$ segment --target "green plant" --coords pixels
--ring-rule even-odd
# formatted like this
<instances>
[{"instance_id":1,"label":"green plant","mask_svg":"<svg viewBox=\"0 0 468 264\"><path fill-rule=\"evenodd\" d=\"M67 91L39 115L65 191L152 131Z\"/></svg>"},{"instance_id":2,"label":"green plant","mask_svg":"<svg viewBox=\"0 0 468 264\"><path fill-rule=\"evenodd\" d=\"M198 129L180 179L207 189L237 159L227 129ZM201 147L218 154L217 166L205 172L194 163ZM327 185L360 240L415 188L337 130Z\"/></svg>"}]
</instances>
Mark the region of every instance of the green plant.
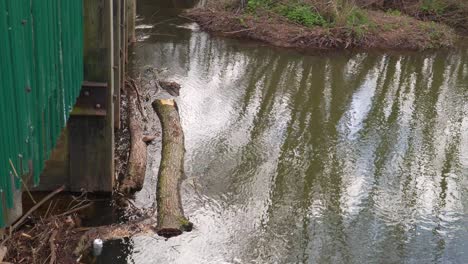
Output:
<instances>
[{"instance_id":1,"label":"green plant","mask_svg":"<svg viewBox=\"0 0 468 264\"><path fill-rule=\"evenodd\" d=\"M349 27L353 27L366 25L370 25L370 21L366 13L362 10L357 8L353 8L349 13L346 19L346 25Z\"/></svg>"},{"instance_id":2,"label":"green plant","mask_svg":"<svg viewBox=\"0 0 468 264\"><path fill-rule=\"evenodd\" d=\"M238 18L240 23L243 27L248 27L246 22L245 21L244 17L243 16Z\"/></svg>"},{"instance_id":3,"label":"green plant","mask_svg":"<svg viewBox=\"0 0 468 264\"><path fill-rule=\"evenodd\" d=\"M254 11L259 8L264 8L268 9L272 4L272 0L248 0L247 7L248 10L250 11Z\"/></svg>"},{"instance_id":4,"label":"green plant","mask_svg":"<svg viewBox=\"0 0 468 264\"><path fill-rule=\"evenodd\" d=\"M420 9L425 13L433 13L439 15L443 13L444 13L446 6L441 0L423 0Z\"/></svg>"},{"instance_id":5,"label":"green plant","mask_svg":"<svg viewBox=\"0 0 468 264\"><path fill-rule=\"evenodd\" d=\"M324 26L328 24L327 20L321 15L310 7L310 6L298 4L293 5L280 5L275 8L277 12L285 17L289 20L308 27L317 26Z\"/></svg>"},{"instance_id":6,"label":"green plant","mask_svg":"<svg viewBox=\"0 0 468 264\"><path fill-rule=\"evenodd\" d=\"M360 39L364 38L369 31L371 29L375 29L376 25L370 20L367 14L364 10L357 8L353 7L348 10L346 18L346 22L345 26L348 30L355 38Z\"/></svg>"},{"instance_id":7,"label":"green plant","mask_svg":"<svg viewBox=\"0 0 468 264\"><path fill-rule=\"evenodd\" d=\"M392 9L390 9L386 11L387 14L395 16L401 16L402 14L400 10Z\"/></svg>"},{"instance_id":8,"label":"green plant","mask_svg":"<svg viewBox=\"0 0 468 264\"><path fill-rule=\"evenodd\" d=\"M384 31L390 31L394 29L394 25L390 24L383 24L382 28L383 28Z\"/></svg>"},{"instance_id":9,"label":"green plant","mask_svg":"<svg viewBox=\"0 0 468 264\"><path fill-rule=\"evenodd\" d=\"M431 22L426 25L425 24L425 29L429 34L431 41L438 42L443 35L437 24L433 21L431 21Z\"/></svg>"}]
</instances>

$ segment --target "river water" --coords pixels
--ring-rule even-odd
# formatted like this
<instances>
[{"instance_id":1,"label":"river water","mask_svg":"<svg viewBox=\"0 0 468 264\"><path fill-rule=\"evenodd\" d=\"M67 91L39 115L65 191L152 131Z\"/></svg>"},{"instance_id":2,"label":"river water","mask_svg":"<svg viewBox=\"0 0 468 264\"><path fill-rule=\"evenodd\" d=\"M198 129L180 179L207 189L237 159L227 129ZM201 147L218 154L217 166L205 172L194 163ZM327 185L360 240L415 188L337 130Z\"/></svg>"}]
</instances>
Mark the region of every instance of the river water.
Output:
<instances>
[{"instance_id":1,"label":"river water","mask_svg":"<svg viewBox=\"0 0 468 264\"><path fill-rule=\"evenodd\" d=\"M418 52L337 52L326 54L305 54L255 43L212 36L199 30L196 24L176 16L182 8L190 6L190 1L163 1L143 0L139 2L138 42L134 50L133 59L136 69L142 71L147 67L159 68L163 77L181 83L182 89L178 101L186 139L186 179L182 185L183 204L186 214L195 225L194 231L166 241L157 237L139 237L131 239L125 252L119 259L123 263L468 263L468 48L440 51ZM146 182L145 190L137 196L137 203L152 205L155 181L154 173Z\"/></svg>"}]
</instances>

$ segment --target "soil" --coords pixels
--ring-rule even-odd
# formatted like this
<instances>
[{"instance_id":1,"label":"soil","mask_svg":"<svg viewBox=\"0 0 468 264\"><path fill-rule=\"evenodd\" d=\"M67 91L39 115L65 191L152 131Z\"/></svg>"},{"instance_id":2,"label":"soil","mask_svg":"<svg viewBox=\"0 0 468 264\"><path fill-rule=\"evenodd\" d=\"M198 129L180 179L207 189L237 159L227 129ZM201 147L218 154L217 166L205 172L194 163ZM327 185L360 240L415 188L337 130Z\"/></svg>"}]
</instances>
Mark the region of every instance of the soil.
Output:
<instances>
[{"instance_id":1,"label":"soil","mask_svg":"<svg viewBox=\"0 0 468 264\"><path fill-rule=\"evenodd\" d=\"M188 11L183 15L198 23L205 30L228 37L249 39L261 41L275 46L305 50L314 49L349 49L354 48L377 49L394 49L417 50L432 48L451 47L456 38L453 30L447 26L431 22L424 22L408 16L399 16L391 15L381 11L368 11L371 24L360 32L343 27L328 28L318 27L311 28L293 23L278 15L270 13L258 13L254 16L247 14L238 15L234 12L219 10L197 8Z\"/></svg>"}]
</instances>

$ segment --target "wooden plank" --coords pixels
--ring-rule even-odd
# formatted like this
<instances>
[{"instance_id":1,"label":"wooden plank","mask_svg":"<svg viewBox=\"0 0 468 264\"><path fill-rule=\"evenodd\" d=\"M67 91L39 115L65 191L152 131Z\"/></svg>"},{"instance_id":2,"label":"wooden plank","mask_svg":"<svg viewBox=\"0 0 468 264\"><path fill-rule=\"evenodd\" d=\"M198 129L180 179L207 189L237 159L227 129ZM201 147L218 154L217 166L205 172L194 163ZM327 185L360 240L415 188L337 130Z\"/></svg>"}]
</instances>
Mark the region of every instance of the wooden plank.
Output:
<instances>
[{"instance_id":1,"label":"wooden plank","mask_svg":"<svg viewBox=\"0 0 468 264\"><path fill-rule=\"evenodd\" d=\"M132 43L136 42L135 28L136 24L136 0L127 0L127 22L128 42Z\"/></svg>"},{"instance_id":2,"label":"wooden plank","mask_svg":"<svg viewBox=\"0 0 468 264\"><path fill-rule=\"evenodd\" d=\"M114 37L113 36L114 51L114 98L113 96L114 102L114 125L115 129L120 129L120 101L121 79L121 52L120 53L121 47L121 26L120 28L121 20L121 0L113 0L113 29Z\"/></svg>"},{"instance_id":3,"label":"wooden plank","mask_svg":"<svg viewBox=\"0 0 468 264\"><path fill-rule=\"evenodd\" d=\"M70 118L69 125L70 171L70 190L75 191L81 190L111 192L113 188L114 178L114 67L113 20L113 0L83 0L84 14L84 79L93 82L103 82L108 84L107 104L106 109L107 113L106 117L86 116L74 116Z\"/></svg>"},{"instance_id":4,"label":"wooden plank","mask_svg":"<svg viewBox=\"0 0 468 264\"><path fill-rule=\"evenodd\" d=\"M127 8L126 8L128 0L122 0L121 17L122 21L121 26L121 35L122 37L121 42L121 46L122 74L122 85L123 89L125 89L125 85L127 74L126 70L128 61L128 38L127 25L128 27L127 18Z\"/></svg>"},{"instance_id":5,"label":"wooden plank","mask_svg":"<svg viewBox=\"0 0 468 264\"><path fill-rule=\"evenodd\" d=\"M95 191L112 191L112 184L110 177L109 167L107 163L106 165L109 148L107 144L98 142L106 137L106 123L100 118L79 116L75 116L71 118L69 126L70 128L69 136L71 140L69 141L70 149L70 191L81 191L81 189L92 192ZM86 131L82 130L86 127Z\"/></svg>"},{"instance_id":6,"label":"wooden plank","mask_svg":"<svg viewBox=\"0 0 468 264\"><path fill-rule=\"evenodd\" d=\"M58 188L63 185L69 186L69 180L70 176L69 171L69 166L70 162L69 157L68 132L68 128L62 129L62 131L55 147L52 151L49 160L46 161L44 170L42 171L40 184L37 186L30 189L33 191L47 191L54 190Z\"/></svg>"},{"instance_id":7,"label":"wooden plank","mask_svg":"<svg viewBox=\"0 0 468 264\"><path fill-rule=\"evenodd\" d=\"M125 88L126 73L127 55L128 42L127 29L126 8L127 0L121 0L121 47L120 51L121 67L121 86L124 90Z\"/></svg>"}]
</instances>

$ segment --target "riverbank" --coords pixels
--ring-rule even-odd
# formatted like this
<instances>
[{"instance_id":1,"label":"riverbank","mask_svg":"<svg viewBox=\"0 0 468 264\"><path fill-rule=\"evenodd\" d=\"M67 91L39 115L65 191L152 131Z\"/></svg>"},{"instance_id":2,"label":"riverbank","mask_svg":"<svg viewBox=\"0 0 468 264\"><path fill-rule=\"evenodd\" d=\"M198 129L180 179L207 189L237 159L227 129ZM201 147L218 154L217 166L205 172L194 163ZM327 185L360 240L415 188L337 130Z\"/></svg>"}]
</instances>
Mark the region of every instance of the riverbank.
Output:
<instances>
[{"instance_id":1,"label":"riverbank","mask_svg":"<svg viewBox=\"0 0 468 264\"><path fill-rule=\"evenodd\" d=\"M276 46L282 47L304 49L348 49L352 48L421 50L426 49L452 47L458 35L454 29L443 23L434 21L444 21L443 16L430 16L431 10L424 13L418 13L413 9L388 9L384 11L372 5L362 9L356 5L342 8L334 14L325 8L312 5L310 1L295 1L285 0L281 1L259 0L248 1L245 5L223 1L215 3L208 1L204 7L192 9L186 12L186 16L200 24L203 30L230 37L257 40ZM466 18L461 11L458 11L457 23L451 20L452 24L459 32L466 33L463 22Z\"/></svg>"}]
</instances>

